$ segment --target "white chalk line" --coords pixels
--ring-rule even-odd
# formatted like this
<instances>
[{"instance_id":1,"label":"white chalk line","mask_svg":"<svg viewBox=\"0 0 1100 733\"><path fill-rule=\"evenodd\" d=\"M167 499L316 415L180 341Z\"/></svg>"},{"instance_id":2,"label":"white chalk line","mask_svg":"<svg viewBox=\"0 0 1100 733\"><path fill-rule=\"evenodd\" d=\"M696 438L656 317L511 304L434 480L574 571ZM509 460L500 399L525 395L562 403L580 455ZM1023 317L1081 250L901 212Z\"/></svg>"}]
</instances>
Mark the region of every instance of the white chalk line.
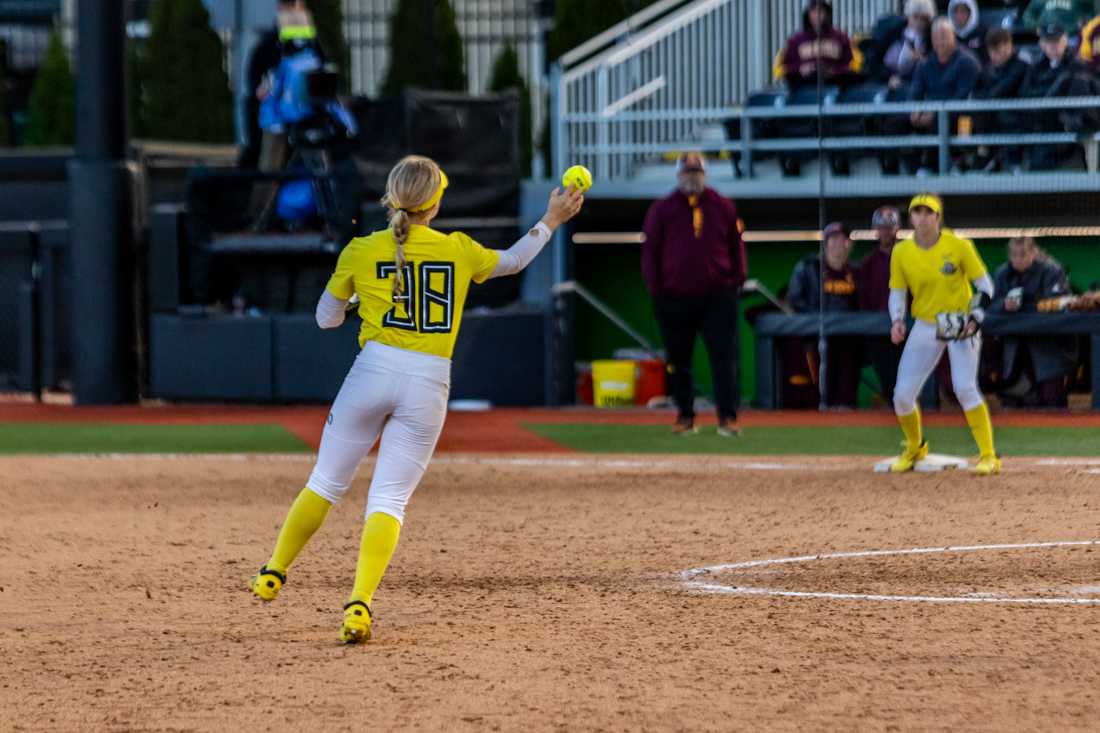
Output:
<instances>
[{"instance_id":1,"label":"white chalk line","mask_svg":"<svg viewBox=\"0 0 1100 733\"><path fill-rule=\"evenodd\" d=\"M619 459L596 456L582 456L569 458L496 456L485 454L444 454L433 457L431 463L442 465L478 465L545 468L581 468L592 467L648 470L659 469L679 471L708 471L717 468L748 470L846 470L844 466L824 467L792 462L737 460L709 460L706 455L694 456L695 460L659 460ZM21 457L139 461L144 460L185 460L241 462L298 462L315 461L317 456L313 453L117 453L75 453L29 454ZM363 460L370 464L377 457L373 455Z\"/></svg>"},{"instance_id":2,"label":"white chalk line","mask_svg":"<svg viewBox=\"0 0 1100 733\"><path fill-rule=\"evenodd\" d=\"M1100 545L1100 540L954 546L845 552L737 562L689 569L679 573L683 586L692 591L707 593L843 600L943 603L995 603L1049 605L1100 605L1100 599L1089 599L1060 597L1042 598L1027 597L1023 598L997 597L984 595L944 596L868 594L821 591L799 591L753 586L734 586L699 580L700 576L732 570L824 560L945 553L958 553L988 550L1012 550L1091 546Z\"/></svg>"},{"instance_id":3,"label":"white chalk line","mask_svg":"<svg viewBox=\"0 0 1100 733\"><path fill-rule=\"evenodd\" d=\"M666 459L615 458L597 455L584 455L565 457L544 457L465 453L443 453L432 458L432 465L479 465L524 468L583 468L652 471L667 471L679 473L711 473L716 469L739 471L788 471L839 472L857 470L873 459L865 456L822 456L831 459L848 459L841 462L829 461L814 464L779 459L763 460L748 456L731 459L702 454ZM126 461L160 461L165 460L247 462L314 462L317 456L311 452L198 453L146 452L126 453L122 452L100 453L79 453L11 454L3 458L45 458ZM1100 459L1017 459L1021 466L1074 469L1079 474L1100 475ZM363 460L369 466L376 459L374 455Z\"/></svg>"}]
</instances>

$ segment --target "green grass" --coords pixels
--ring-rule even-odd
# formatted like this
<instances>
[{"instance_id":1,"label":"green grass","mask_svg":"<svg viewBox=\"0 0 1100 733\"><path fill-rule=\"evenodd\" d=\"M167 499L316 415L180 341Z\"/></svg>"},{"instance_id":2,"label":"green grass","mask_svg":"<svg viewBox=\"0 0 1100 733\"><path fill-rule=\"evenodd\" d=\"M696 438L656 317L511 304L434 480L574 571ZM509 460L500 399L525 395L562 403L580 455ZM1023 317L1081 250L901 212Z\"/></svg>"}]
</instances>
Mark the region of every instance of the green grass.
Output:
<instances>
[{"instance_id":1,"label":"green grass","mask_svg":"<svg viewBox=\"0 0 1100 733\"><path fill-rule=\"evenodd\" d=\"M686 436L672 435L666 425L544 424L527 424L527 429L564 446L586 453L681 453L759 455L790 455L794 454L887 456L898 452L901 439L900 429L893 427L749 427L737 438L723 438L716 435L713 426L703 427L698 435ZM1072 428L994 427L998 453L1009 456L1100 456L1100 428ZM927 429L926 434L933 452L967 456L977 452L968 428L941 427Z\"/></svg>"},{"instance_id":2,"label":"green grass","mask_svg":"<svg viewBox=\"0 0 1100 733\"><path fill-rule=\"evenodd\" d=\"M307 452L310 447L278 424L217 424L195 425L60 423L15 423L0 423L0 454L80 453L192 453L281 452Z\"/></svg>"}]
</instances>

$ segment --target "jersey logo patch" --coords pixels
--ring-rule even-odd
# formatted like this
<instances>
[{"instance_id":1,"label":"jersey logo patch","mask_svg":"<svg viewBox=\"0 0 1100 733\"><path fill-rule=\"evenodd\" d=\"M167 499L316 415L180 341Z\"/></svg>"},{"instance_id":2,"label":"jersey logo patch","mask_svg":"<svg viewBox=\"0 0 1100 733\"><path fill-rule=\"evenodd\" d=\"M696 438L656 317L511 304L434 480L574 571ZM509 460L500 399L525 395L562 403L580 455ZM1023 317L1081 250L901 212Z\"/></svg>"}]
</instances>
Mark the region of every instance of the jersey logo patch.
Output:
<instances>
[{"instance_id":1,"label":"jersey logo patch","mask_svg":"<svg viewBox=\"0 0 1100 733\"><path fill-rule=\"evenodd\" d=\"M958 271L956 265L949 260L945 259L941 268L941 273L949 276L954 274Z\"/></svg>"}]
</instances>

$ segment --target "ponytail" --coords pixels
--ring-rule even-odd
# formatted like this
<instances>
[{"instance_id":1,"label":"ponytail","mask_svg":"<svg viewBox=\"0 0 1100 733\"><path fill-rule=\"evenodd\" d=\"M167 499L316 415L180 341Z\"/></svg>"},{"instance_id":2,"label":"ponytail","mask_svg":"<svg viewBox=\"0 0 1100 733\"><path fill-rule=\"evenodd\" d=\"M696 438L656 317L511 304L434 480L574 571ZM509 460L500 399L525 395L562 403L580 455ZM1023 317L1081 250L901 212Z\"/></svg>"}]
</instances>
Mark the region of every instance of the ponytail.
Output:
<instances>
[{"instance_id":1,"label":"ponytail","mask_svg":"<svg viewBox=\"0 0 1100 733\"><path fill-rule=\"evenodd\" d=\"M401 295L405 290L404 275L404 268L406 264L405 250L405 244L408 238L410 227L410 221L408 213L402 209L398 209L394 213L390 221L396 243L396 255L395 259L396 269L392 293L394 300Z\"/></svg>"},{"instance_id":2,"label":"ponytail","mask_svg":"<svg viewBox=\"0 0 1100 733\"><path fill-rule=\"evenodd\" d=\"M394 166L388 177L386 191L381 203L388 209L388 217L396 244L395 264L396 269L392 293L394 300L405 292L404 268L406 264L405 245L409 236L412 219L410 212L420 216L436 207L447 184L446 177L435 162L428 158L420 156L406 156Z\"/></svg>"}]
</instances>

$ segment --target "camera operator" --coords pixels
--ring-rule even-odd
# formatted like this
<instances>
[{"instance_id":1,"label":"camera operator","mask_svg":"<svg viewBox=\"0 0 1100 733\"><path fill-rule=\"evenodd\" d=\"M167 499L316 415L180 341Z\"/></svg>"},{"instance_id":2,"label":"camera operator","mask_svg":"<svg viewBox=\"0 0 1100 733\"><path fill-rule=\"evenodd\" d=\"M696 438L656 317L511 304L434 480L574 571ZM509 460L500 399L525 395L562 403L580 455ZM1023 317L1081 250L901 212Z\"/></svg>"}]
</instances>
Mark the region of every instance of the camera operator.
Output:
<instances>
[{"instance_id":1,"label":"camera operator","mask_svg":"<svg viewBox=\"0 0 1100 733\"><path fill-rule=\"evenodd\" d=\"M283 171L288 165L300 162L314 183L307 187L304 181L284 185L284 195L296 190L307 206L311 203L324 222L326 233L345 238L355 214L354 207L342 206L342 197L334 181L340 161L349 157L357 131L354 119L336 97L338 76L333 68L325 65L316 38L316 31L308 11L294 10L279 14L279 33L283 58L258 91L260 98L259 125L263 132L258 168L261 172L270 173ZM259 211L253 228L261 232L269 226L275 213L279 186L273 182L257 185L250 210ZM340 176L351 184L354 177Z\"/></svg>"}]
</instances>

